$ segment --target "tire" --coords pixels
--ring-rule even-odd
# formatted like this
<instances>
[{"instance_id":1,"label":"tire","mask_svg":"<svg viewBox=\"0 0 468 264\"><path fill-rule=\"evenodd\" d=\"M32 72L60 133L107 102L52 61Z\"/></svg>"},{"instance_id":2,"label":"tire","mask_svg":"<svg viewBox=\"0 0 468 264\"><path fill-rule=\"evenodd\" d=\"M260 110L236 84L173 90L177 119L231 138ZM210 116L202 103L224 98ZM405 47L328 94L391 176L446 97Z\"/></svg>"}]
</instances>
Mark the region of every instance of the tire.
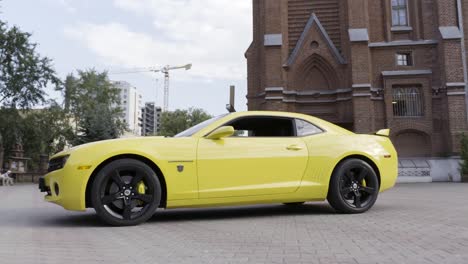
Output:
<instances>
[{"instance_id":1,"label":"tire","mask_svg":"<svg viewBox=\"0 0 468 264\"><path fill-rule=\"evenodd\" d=\"M358 159L349 159L340 163L335 170L331 178L327 200L332 207L339 213L354 214L364 213L370 209L375 203L378 196L380 184L377 176L373 168L369 164L362 160Z\"/></svg>"},{"instance_id":2,"label":"tire","mask_svg":"<svg viewBox=\"0 0 468 264\"><path fill-rule=\"evenodd\" d=\"M153 216L160 204L161 200L161 184L155 172L147 165L140 161L132 159L120 159L112 162L108 164L98 172L92 186L91 195L92 204L97 214L101 220L110 225L119 226L131 226L138 225L146 221Z\"/></svg>"}]
</instances>

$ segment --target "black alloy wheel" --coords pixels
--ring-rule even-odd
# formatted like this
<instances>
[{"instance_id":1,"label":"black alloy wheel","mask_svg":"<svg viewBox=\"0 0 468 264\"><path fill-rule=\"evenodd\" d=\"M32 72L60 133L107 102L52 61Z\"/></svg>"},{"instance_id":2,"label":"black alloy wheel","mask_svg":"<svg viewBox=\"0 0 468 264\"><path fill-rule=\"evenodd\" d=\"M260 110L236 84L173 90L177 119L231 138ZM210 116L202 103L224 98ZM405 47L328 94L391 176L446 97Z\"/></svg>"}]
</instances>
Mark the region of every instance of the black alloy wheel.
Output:
<instances>
[{"instance_id":1,"label":"black alloy wheel","mask_svg":"<svg viewBox=\"0 0 468 264\"><path fill-rule=\"evenodd\" d=\"M369 164L362 160L356 159L349 159L339 164L332 176L329 188L329 193L327 199L332 207L339 212L344 213L363 213L370 209L376 201L379 193L379 183L378 178L373 168Z\"/></svg>"},{"instance_id":2,"label":"black alloy wheel","mask_svg":"<svg viewBox=\"0 0 468 264\"><path fill-rule=\"evenodd\" d=\"M153 170L146 164L137 160L129 159L123 159L114 161L105 166L97 175L92 187L92 203L99 217L108 224L118 226L128 226L141 224L153 216L160 204L161 198L161 187L159 179Z\"/></svg>"}]
</instances>

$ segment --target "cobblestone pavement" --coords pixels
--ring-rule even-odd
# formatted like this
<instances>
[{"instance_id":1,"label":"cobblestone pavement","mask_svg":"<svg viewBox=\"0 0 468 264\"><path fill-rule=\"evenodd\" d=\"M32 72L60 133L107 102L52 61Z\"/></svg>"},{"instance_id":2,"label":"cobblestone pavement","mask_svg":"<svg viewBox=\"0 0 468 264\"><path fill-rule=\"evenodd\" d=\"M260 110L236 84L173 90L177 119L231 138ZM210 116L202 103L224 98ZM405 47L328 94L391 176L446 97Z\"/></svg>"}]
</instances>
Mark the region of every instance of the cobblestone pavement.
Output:
<instances>
[{"instance_id":1,"label":"cobblestone pavement","mask_svg":"<svg viewBox=\"0 0 468 264\"><path fill-rule=\"evenodd\" d=\"M93 210L83 213L66 212L60 207L42 202L42 196L33 185L22 185L11 187L0 187L0 263L58 263L62 264L79 263L277 263L468 263L468 184L419 184L415 185L401 185L381 195L373 210L363 215L338 215L325 203L312 203L293 208L280 205L274 205L213 209L175 210L161 211L146 224L137 227L115 228L104 226L96 217Z\"/></svg>"}]
</instances>

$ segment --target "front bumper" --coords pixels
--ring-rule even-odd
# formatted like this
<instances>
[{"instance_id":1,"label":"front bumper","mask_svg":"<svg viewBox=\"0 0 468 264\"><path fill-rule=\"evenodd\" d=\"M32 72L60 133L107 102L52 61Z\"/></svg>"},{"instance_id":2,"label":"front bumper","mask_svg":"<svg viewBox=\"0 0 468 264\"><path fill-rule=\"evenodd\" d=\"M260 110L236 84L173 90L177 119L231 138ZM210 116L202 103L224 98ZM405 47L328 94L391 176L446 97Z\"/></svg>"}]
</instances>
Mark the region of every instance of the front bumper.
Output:
<instances>
[{"instance_id":1,"label":"front bumper","mask_svg":"<svg viewBox=\"0 0 468 264\"><path fill-rule=\"evenodd\" d=\"M76 166L65 166L63 169L51 172L46 175L39 180L39 187L40 191L46 193L44 199L49 202L59 205L68 210L77 211L82 211L86 210L86 190L87 184L92 172L91 170L84 170L72 169Z\"/></svg>"}]
</instances>

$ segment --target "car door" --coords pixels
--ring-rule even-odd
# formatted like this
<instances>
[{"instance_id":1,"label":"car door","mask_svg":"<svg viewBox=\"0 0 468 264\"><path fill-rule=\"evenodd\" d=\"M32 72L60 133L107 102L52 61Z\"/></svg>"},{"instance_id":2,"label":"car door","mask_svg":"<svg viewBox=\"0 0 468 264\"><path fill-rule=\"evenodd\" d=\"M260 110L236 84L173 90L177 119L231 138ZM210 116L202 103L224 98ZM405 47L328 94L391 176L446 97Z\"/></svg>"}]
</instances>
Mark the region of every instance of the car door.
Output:
<instances>
[{"instance_id":1,"label":"car door","mask_svg":"<svg viewBox=\"0 0 468 264\"><path fill-rule=\"evenodd\" d=\"M285 194L295 192L300 184L308 162L308 151L305 142L300 138L296 137L295 127L293 119L278 117L248 116L223 125L235 127L236 133L233 137L216 140L212 140L204 138L200 139L197 154L198 177L199 183L199 198L254 196L259 195Z\"/></svg>"}]
</instances>

